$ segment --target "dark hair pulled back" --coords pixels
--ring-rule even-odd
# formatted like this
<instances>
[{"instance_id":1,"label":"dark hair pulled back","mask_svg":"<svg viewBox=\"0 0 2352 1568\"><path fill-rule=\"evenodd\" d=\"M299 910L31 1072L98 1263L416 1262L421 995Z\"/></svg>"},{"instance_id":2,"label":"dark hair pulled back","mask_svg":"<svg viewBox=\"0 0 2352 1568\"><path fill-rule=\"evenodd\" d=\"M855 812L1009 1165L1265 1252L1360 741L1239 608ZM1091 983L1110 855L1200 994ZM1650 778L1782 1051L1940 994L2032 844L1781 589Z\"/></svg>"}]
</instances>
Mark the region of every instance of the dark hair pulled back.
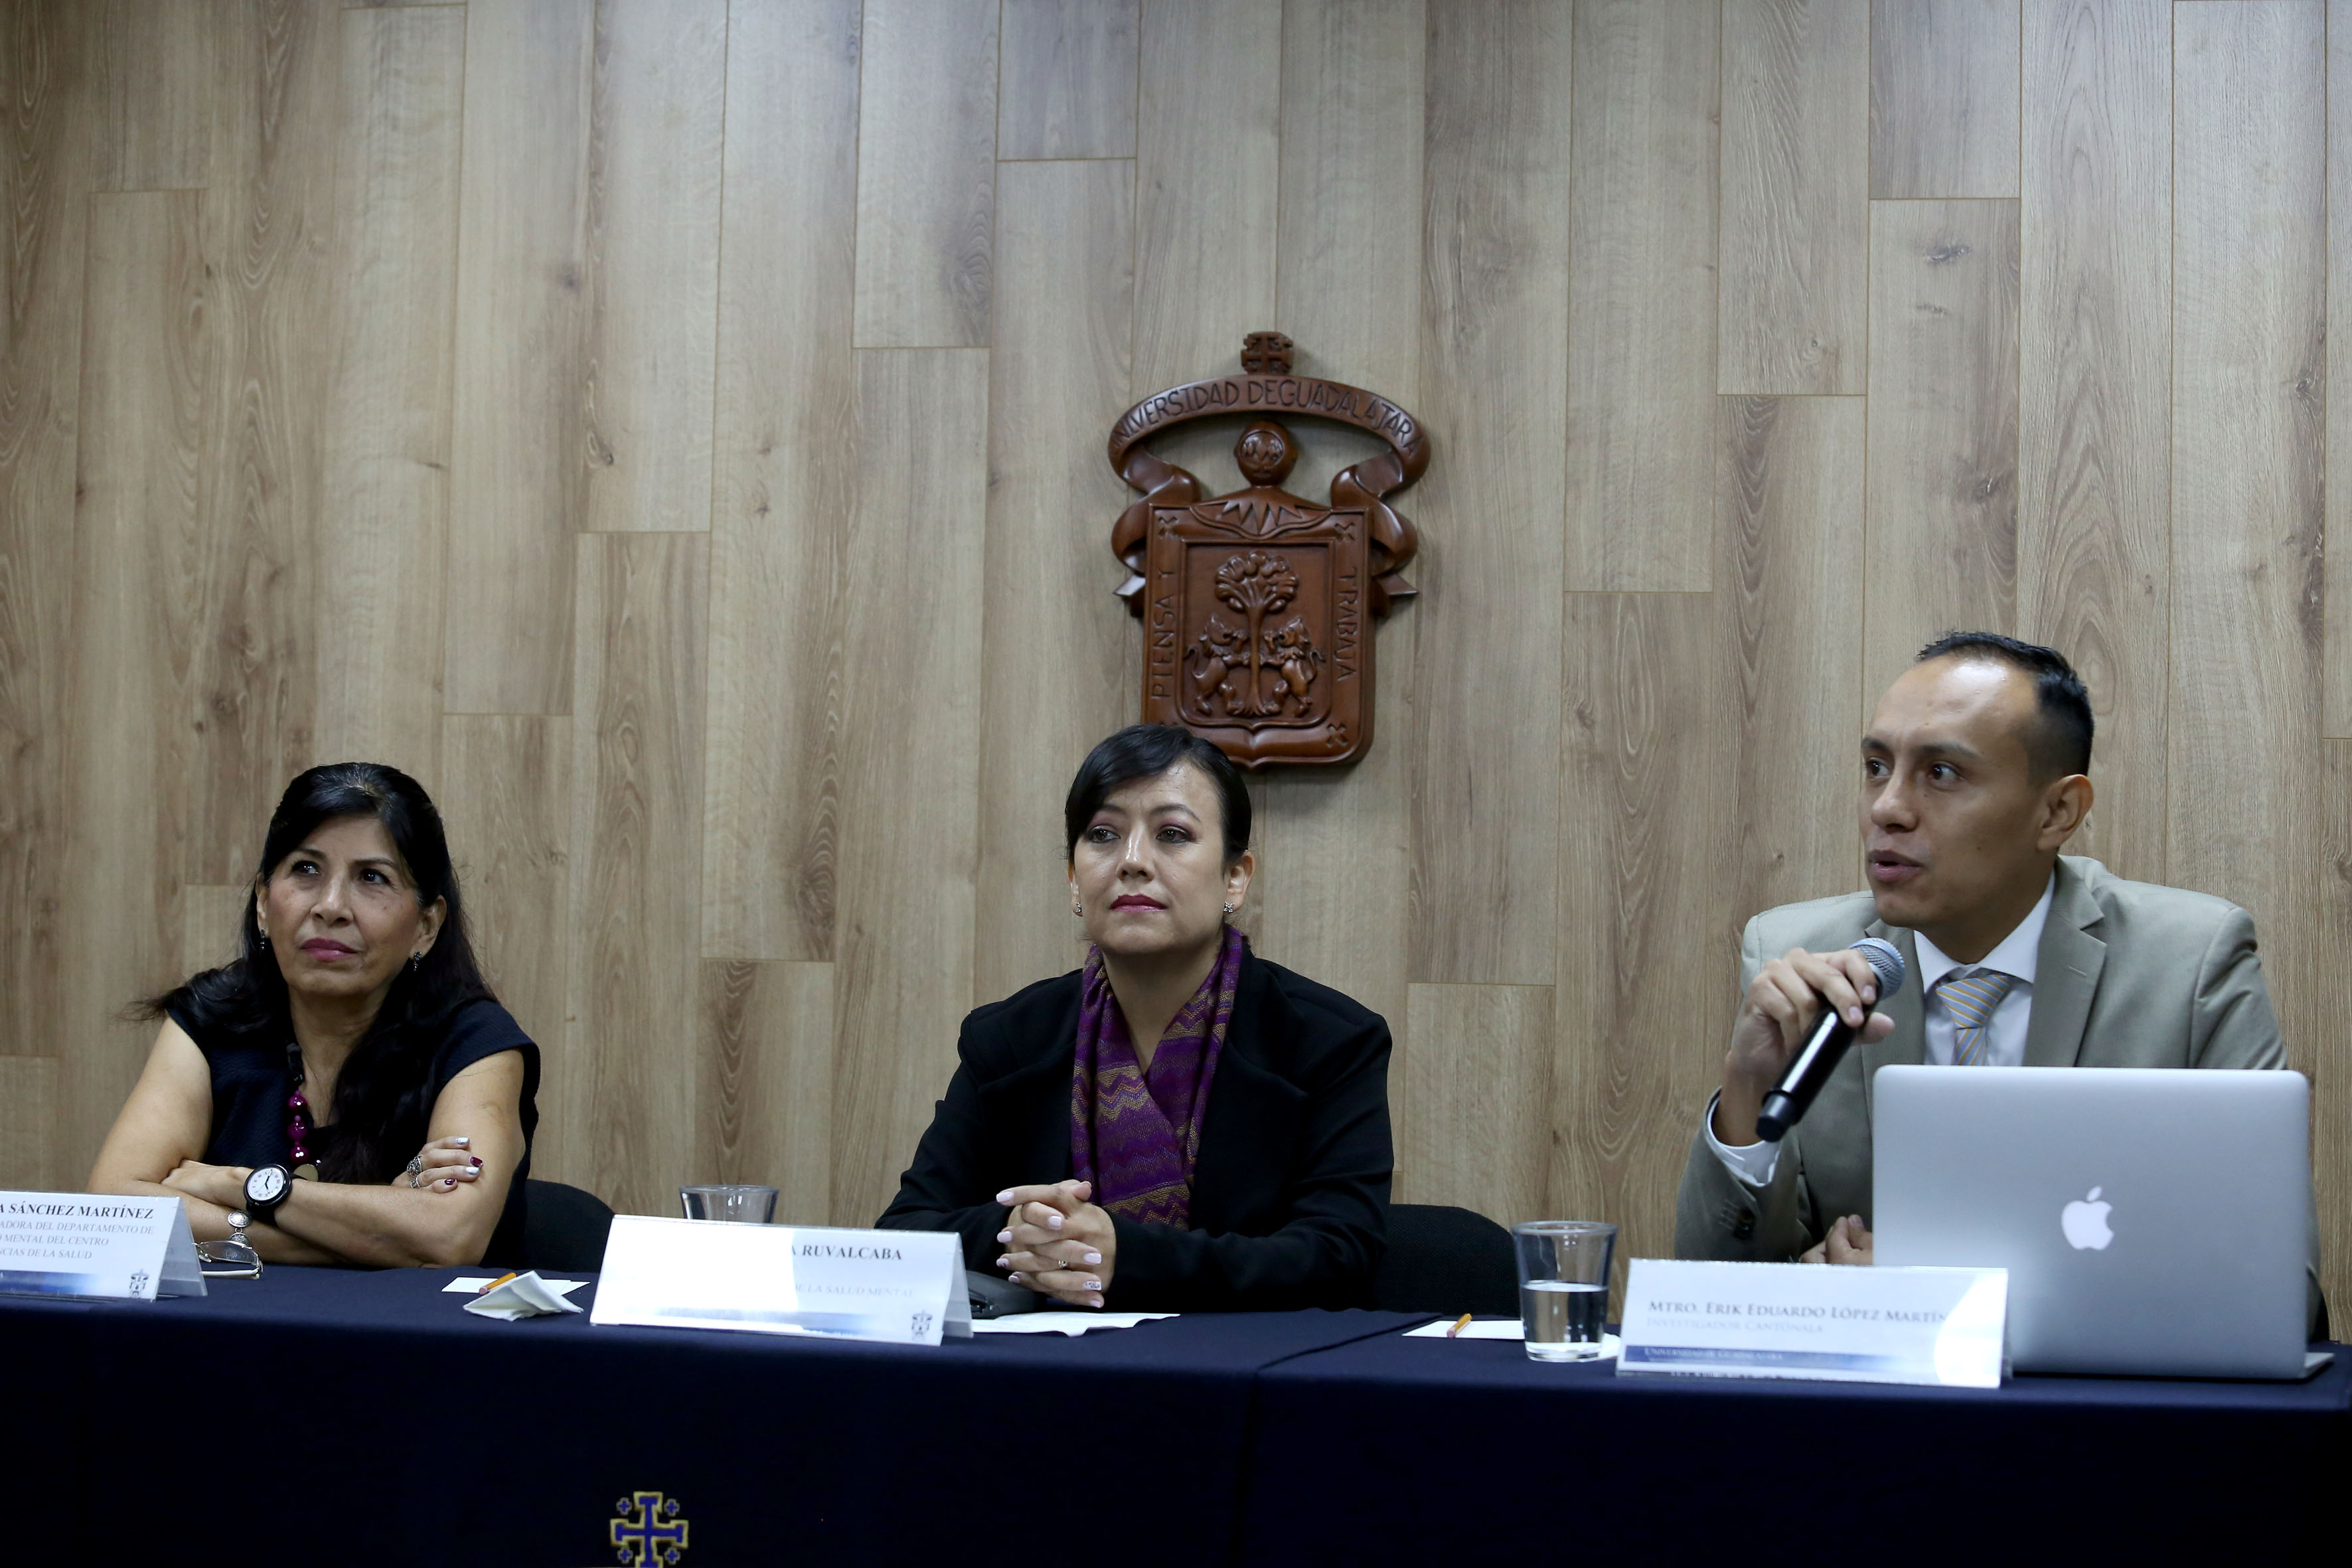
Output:
<instances>
[{"instance_id":1,"label":"dark hair pulled back","mask_svg":"<svg viewBox=\"0 0 2352 1568\"><path fill-rule=\"evenodd\" d=\"M440 816L424 787L402 771L379 763L340 763L310 768L289 783L270 820L255 877L254 891L325 822L367 816L383 825L414 884L420 910L446 900L446 916L432 947L414 967L403 964L377 1014L338 1075L331 1121L344 1134L324 1152L320 1175L334 1182L387 1181L424 1142L431 1110L427 1093L431 1064L456 1013L473 1001L492 997L470 944L465 912ZM245 1044L292 1044L288 989L277 962L262 943L257 910L248 896L240 917L240 956L138 1006L151 1019L175 1013L194 1026L192 1033Z\"/></svg>"},{"instance_id":2,"label":"dark hair pulled back","mask_svg":"<svg viewBox=\"0 0 2352 1568\"><path fill-rule=\"evenodd\" d=\"M1252 825L1252 803L1241 772L1217 746L1180 725L1138 724L1120 730L1097 744L1083 762L1065 799L1066 858L1074 858L1076 845L1112 791L1134 780L1159 776L1179 764L1191 764L1206 775L1219 798L1223 862L1229 867L1247 850Z\"/></svg>"}]
</instances>

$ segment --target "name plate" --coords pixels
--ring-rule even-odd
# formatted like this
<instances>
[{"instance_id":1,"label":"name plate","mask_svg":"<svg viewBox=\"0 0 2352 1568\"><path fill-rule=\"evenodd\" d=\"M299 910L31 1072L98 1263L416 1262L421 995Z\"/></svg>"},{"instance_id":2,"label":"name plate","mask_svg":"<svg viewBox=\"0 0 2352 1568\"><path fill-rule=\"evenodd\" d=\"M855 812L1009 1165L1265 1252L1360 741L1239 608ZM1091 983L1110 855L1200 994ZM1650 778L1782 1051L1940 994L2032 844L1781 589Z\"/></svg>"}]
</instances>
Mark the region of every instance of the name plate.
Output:
<instances>
[{"instance_id":1,"label":"name plate","mask_svg":"<svg viewBox=\"0 0 2352 1568\"><path fill-rule=\"evenodd\" d=\"M158 1296L205 1295L206 1289L182 1199L0 1191L0 1292L154 1300Z\"/></svg>"},{"instance_id":2,"label":"name plate","mask_svg":"<svg viewBox=\"0 0 2352 1568\"><path fill-rule=\"evenodd\" d=\"M1629 1264L1619 1373L1998 1387L2004 1373L2007 1270L2000 1268L1822 1266L1643 1259Z\"/></svg>"},{"instance_id":3,"label":"name plate","mask_svg":"<svg viewBox=\"0 0 2352 1568\"><path fill-rule=\"evenodd\" d=\"M766 1226L616 1215L612 1226L590 1319L593 1323L682 1327L937 1345L944 1335L965 1338L972 1331L959 1237L951 1233L886 1231Z\"/></svg>"}]
</instances>

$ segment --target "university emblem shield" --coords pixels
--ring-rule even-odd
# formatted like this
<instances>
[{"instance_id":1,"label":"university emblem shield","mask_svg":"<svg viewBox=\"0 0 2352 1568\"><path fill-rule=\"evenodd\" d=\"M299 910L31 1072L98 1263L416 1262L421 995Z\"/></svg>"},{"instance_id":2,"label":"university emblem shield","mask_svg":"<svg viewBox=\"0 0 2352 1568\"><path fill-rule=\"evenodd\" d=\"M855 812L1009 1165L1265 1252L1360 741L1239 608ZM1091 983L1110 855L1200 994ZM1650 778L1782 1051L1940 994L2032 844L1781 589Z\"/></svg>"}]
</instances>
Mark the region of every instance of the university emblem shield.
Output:
<instances>
[{"instance_id":1,"label":"university emblem shield","mask_svg":"<svg viewBox=\"0 0 2352 1568\"><path fill-rule=\"evenodd\" d=\"M1413 527L1384 500L1422 474L1430 456L1425 432L1405 410L1367 390L1290 374L1290 340L1265 331L1245 340L1243 374L1171 389L1136 405L1113 426L1110 463L1142 496L1119 517L1112 546L1131 574L1118 591L1144 624L1143 721L1183 724L1253 770L1273 763L1335 763L1360 757L1372 742L1374 667L1370 625L1413 591L1400 574L1417 548ZM1275 415L1327 418L1372 432L1391 449L1337 475L1328 500L1317 502L1281 489L1297 458L1297 442ZM1242 431L1234 453L1247 488L1204 500L1197 479L1146 448L1145 438L1192 419L1236 414L1259 415Z\"/></svg>"}]
</instances>

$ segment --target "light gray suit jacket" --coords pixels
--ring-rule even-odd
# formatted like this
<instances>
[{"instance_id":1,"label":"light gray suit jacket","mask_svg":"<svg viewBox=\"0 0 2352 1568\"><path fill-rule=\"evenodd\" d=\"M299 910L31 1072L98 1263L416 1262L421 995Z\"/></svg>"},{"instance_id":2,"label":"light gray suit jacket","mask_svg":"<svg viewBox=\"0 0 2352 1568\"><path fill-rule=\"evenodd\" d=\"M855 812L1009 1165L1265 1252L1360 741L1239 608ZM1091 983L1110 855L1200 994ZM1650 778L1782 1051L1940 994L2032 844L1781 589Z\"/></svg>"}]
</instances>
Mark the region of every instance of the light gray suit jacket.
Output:
<instances>
[{"instance_id":1,"label":"light gray suit jacket","mask_svg":"<svg viewBox=\"0 0 2352 1568\"><path fill-rule=\"evenodd\" d=\"M2286 1057L2262 971L2252 919L2244 910L2213 896L2118 879L2095 859L2062 856L2040 948L2024 1060L2027 1066L2281 1068ZM1759 1192L1736 1177L1709 1146L1702 1126L1694 1139L1678 1196L1675 1248L1679 1258L1751 1261L1790 1260L1815 1244L1841 1215L1872 1215L1872 1075L1882 1066L1927 1060L1916 935L1878 920L1872 894L1860 892L1767 910L1748 921L1742 938L1742 992L1768 961L1799 946L1816 952L1848 946L1865 934L1895 942L1906 959L1908 982L1885 1006L1895 1026L1885 1041L1853 1048L1780 1149L1772 1181Z\"/></svg>"}]
</instances>

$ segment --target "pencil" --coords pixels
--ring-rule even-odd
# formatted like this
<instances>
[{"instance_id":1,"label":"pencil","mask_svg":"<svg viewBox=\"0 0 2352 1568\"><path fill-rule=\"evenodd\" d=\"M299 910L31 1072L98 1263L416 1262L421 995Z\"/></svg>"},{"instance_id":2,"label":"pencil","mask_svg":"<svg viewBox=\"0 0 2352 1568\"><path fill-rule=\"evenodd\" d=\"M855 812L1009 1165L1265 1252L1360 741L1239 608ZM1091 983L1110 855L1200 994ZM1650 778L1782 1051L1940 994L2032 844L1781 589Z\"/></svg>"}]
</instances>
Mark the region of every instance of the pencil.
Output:
<instances>
[{"instance_id":1,"label":"pencil","mask_svg":"<svg viewBox=\"0 0 2352 1568\"><path fill-rule=\"evenodd\" d=\"M1458 1337L1462 1331L1470 1325L1473 1320L1473 1314L1465 1311L1447 1331L1446 1337L1451 1338Z\"/></svg>"},{"instance_id":2,"label":"pencil","mask_svg":"<svg viewBox=\"0 0 2352 1568\"><path fill-rule=\"evenodd\" d=\"M479 1288L476 1294L485 1294L518 1278L518 1273L509 1272Z\"/></svg>"}]
</instances>

